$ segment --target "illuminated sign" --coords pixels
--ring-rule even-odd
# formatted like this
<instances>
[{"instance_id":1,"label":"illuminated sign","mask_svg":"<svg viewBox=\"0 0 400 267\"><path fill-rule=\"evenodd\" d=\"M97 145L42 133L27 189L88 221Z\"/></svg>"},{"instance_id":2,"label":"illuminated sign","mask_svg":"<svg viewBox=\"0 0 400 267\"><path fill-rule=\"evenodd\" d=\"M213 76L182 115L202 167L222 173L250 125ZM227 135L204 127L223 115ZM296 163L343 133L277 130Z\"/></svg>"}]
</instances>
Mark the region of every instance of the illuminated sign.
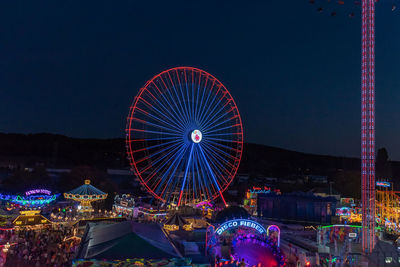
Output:
<instances>
[{"instance_id":1,"label":"illuminated sign","mask_svg":"<svg viewBox=\"0 0 400 267\"><path fill-rule=\"evenodd\" d=\"M25 192L26 197L27 196L35 194L40 194L51 195L51 191L44 189L33 189L35 190L30 190Z\"/></svg>"},{"instance_id":2,"label":"illuminated sign","mask_svg":"<svg viewBox=\"0 0 400 267\"><path fill-rule=\"evenodd\" d=\"M350 216L351 214L351 213L350 209L346 207L341 207L343 208L337 208L336 210L336 214L334 215L339 216Z\"/></svg>"},{"instance_id":3,"label":"illuminated sign","mask_svg":"<svg viewBox=\"0 0 400 267\"><path fill-rule=\"evenodd\" d=\"M354 204L354 198L341 198L340 201L341 204Z\"/></svg>"},{"instance_id":4,"label":"illuminated sign","mask_svg":"<svg viewBox=\"0 0 400 267\"><path fill-rule=\"evenodd\" d=\"M280 190L278 189L271 189L270 187L266 186L261 187L253 186L250 190L249 188L249 192L252 193L258 194L263 193L270 193L272 191L276 193L280 193Z\"/></svg>"},{"instance_id":5,"label":"illuminated sign","mask_svg":"<svg viewBox=\"0 0 400 267\"><path fill-rule=\"evenodd\" d=\"M24 211L20 211L20 214L26 216L32 216L39 215L41 211L39 210L28 210Z\"/></svg>"},{"instance_id":6,"label":"illuminated sign","mask_svg":"<svg viewBox=\"0 0 400 267\"><path fill-rule=\"evenodd\" d=\"M239 227L244 227L251 228L255 230L259 233L262 234L266 234L267 231L265 229L262 225L254 221L243 219L238 219L234 220L231 220L224 223L215 230L216 235L220 235L226 231L226 230Z\"/></svg>"},{"instance_id":7,"label":"illuminated sign","mask_svg":"<svg viewBox=\"0 0 400 267\"><path fill-rule=\"evenodd\" d=\"M357 237L357 233L350 233L348 234L350 238L356 238Z\"/></svg>"},{"instance_id":8,"label":"illuminated sign","mask_svg":"<svg viewBox=\"0 0 400 267\"><path fill-rule=\"evenodd\" d=\"M385 187L390 187L391 186L390 183L391 182L377 181L376 182L376 186Z\"/></svg>"}]
</instances>

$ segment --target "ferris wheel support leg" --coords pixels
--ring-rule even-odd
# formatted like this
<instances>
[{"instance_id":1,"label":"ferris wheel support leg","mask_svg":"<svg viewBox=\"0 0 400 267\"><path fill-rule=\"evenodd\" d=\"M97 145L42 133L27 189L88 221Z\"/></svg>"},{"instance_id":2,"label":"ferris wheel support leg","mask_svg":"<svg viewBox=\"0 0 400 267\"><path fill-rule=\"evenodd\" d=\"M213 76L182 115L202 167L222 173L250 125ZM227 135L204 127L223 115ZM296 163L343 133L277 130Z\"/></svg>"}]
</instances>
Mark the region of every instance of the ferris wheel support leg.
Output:
<instances>
[{"instance_id":1,"label":"ferris wheel support leg","mask_svg":"<svg viewBox=\"0 0 400 267\"><path fill-rule=\"evenodd\" d=\"M221 197L221 199L222 199L225 206L226 208L228 206L225 200L221 191L219 189L219 193Z\"/></svg>"}]
</instances>

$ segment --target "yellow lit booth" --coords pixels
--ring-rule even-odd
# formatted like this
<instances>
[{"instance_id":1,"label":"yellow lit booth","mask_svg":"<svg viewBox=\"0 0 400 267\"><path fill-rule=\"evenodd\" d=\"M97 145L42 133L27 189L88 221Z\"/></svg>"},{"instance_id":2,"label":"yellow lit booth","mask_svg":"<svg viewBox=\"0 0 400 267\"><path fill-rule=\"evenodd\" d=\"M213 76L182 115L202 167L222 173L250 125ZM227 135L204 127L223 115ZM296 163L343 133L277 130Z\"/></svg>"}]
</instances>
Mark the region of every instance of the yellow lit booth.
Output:
<instances>
[{"instance_id":1,"label":"yellow lit booth","mask_svg":"<svg viewBox=\"0 0 400 267\"><path fill-rule=\"evenodd\" d=\"M64 198L66 199L70 199L75 201L80 202L80 206L78 207L78 211L81 212L92 212L94 211L92 206L91 203L95 201L102 200L106 199L108 194L103 192L90 184L90 180L85 180L85 184L64 194Z\"/></svg>"},{"instance_id":2,"label":"yellow lit booth","mask_svg":"<svg viewBox=\"0 0 400 267\"><path fill-rule=\"evenodd\" d=\"M18 227L31 226L48 224L52 223L49 220L40 214L40 210L28 210L24 211L20 211L20 215L16 218L14 219L13 224L13 225Z\"/></svg>"}]
</instances>

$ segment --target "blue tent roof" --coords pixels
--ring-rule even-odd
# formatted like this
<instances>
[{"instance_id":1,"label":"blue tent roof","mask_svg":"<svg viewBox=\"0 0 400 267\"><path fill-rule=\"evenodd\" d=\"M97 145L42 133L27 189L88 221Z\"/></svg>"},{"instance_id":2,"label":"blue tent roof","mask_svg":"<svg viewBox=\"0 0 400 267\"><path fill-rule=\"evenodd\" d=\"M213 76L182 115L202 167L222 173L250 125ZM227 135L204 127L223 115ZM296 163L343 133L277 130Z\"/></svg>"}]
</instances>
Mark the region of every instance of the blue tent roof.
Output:
<instances>
[{"instance_id":1,"label":"blue tent roof","mask_svg":"<svg viewBox=\"0 0 400 267\"><path fill-rule=\"evenodd\" d=\"M68 193L76 195L76 194L81 195L105 195L106 193L102 191L91 185L90 184L90 180L85 180L85 184L68 192Z\"/></svg>"}]
</instances>

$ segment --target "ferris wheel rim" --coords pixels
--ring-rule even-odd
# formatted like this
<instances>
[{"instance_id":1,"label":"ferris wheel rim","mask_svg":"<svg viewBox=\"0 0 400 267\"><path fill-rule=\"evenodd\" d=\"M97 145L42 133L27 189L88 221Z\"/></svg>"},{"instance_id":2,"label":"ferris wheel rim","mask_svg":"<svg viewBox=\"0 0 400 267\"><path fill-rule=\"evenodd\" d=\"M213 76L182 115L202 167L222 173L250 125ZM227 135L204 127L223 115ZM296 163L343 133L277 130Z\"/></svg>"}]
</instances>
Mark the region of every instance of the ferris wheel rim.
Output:
<instances>
[{"instance_id":1,"label":"ferris wheel rim","mask_svg":"<svg viewBox=\"0 0 400 267\"><path fill-rule=\"evenodd\" d=\"M183 67L176 67L165 70L154 76L146 82L144 86L140 89L131 106L127 122L126 131L126 145L128 153L128 156L132 170L134 171L142 186L157 199L163 202L167 202L167 199L165 199L154 191L147 183L142 175L141 175L134 157L131 144L132 142L131 135L133 116L137 108L138 102L149 87L156 80L166 74L168 74L174 71L188 70L194 72L207 75L207 79L211 79L218 83L227 96L228 102L232 102L232 107L238 115L236 119L239 121L237 125L235 125L239 130L237 134L238 135L237 140L229 140L233 142L237 142L238 151L236 152L238 156L237 161L235 161L230 173L227 177L227 181L222 186L219 191L221 195L228 188L236 174L242 157L243 147L243 127L241 117L235 101L230 93L226 88L216 77L205 71L198 68L185 66ZM219 194L215 193L210 195L211 199L213 200L219 197Z\"/></svg>"}]
</instances>

